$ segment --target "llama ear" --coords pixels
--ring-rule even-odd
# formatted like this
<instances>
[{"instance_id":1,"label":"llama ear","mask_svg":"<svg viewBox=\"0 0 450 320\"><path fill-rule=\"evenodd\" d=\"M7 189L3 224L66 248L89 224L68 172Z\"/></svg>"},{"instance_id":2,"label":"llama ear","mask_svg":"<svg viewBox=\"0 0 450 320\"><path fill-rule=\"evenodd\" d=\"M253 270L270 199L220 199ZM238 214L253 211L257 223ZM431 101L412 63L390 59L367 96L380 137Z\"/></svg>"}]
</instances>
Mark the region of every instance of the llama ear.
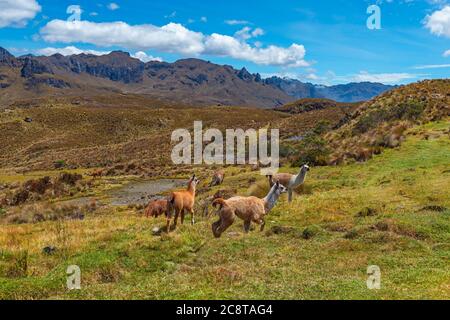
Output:
<instances>
[{"instance_id":1,"label":"llama ear","mask_svg":"<svg viewBox=\"0 0 450 320\"><path fill-rule=\"evenodd\" d=\"M277 188L281 187L280 186L280 182L278 180L276 183Z\"/></svg>"}]
</instances>

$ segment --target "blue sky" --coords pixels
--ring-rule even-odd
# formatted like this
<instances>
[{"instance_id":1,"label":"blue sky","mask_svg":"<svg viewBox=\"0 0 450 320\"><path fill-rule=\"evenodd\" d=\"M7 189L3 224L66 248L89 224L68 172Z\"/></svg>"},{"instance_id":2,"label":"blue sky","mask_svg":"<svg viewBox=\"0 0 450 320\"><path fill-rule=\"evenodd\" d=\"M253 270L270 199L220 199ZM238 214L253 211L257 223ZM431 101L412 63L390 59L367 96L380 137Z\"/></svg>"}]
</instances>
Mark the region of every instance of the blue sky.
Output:
<instances>
[{"instance_id":1,"label":"blue sky","mask_svg":"<svg viewBox=\"0 0 450 320\"><path fill-rule=\"evenodd\" d=\"M356 81L374 81L392 84L407 83L427 78L448 78L450 74L450 0L345 0L322 1L318 0L278 1L231 0L151 1L120 0L114 1L78 0L0 0L0 44L16 55L28 53L48 55L57 52L67 54L85 51L100 54L119 49L126 51L143 60L159 59L170 62L187 57L195 57L221 64L228 64L238 68L246 67L250 72L258 72L265 76L276 75L285 76L315 83L332 84ZM372 3L378 5L381 10L381 30L370 30L365 23L369 17L367 10ZM67 7L74 5L81 10L80 21L68 21Z\"/></svg>"}]
</instances>

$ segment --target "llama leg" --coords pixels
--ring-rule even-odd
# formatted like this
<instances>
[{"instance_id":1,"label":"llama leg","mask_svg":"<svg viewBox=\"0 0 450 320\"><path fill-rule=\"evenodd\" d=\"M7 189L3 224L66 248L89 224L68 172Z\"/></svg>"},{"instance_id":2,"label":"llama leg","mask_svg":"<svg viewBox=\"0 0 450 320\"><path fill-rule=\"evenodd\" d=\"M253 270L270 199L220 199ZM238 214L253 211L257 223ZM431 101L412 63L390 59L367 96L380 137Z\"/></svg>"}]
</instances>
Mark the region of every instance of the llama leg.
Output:
<instances>
[{"instance_id":1,"label":"llama leg","mask_svg":"<svg viewBox=\"0 0 450 320\"><path fill-rule=\"evenodd\" d=\"M293 195L293 191L294 190L290 189L288 191L288 201L291 202L292 202Z\"/></svg>"},{"instance_id":2,"label":"llama leg","mask_svg":"<svg viewBox=\"0 0 450 320\"><path fill-rule=\"evenodd\" d=\"M195 217L194 216L195 214L193 209L190 210L191 216L191 224L194 225L195 223Z\"/></svg>"},{"instance_id":3,"label":"llama leg","mask_svg":"<svg viewBox=\"0 0 450 320\"><path fill-rule=\"evenodd\" d=\"M220 238L221 234L217 231L219 227L221 224L221 218L219 218L219 220L213 223L212 224L212 230L213 234L216 238Z\"/></svg>"},{"instance_id":4,"label":"llama leg","mask_svg":"<svg viewBox=\"0 0 450 320\"><path fill-rule=\"evenodd\" d=\"M266 224L264 219L259 219L257 223L260 224L260 231L262 232L264 230L265 224Z\"/></svg>"},{"instance_id":5,"label":"llama leg","mask_svg":"<svg viewBox=\"0 0 450 320\"><path fill-rule=\"evenodd\" d=\"M248 221L244 221L244 229L245 233L248 233L250 230L251 222L249 219Z\"/></svg>"},{"instance_id":6,"label":"llama leg","mask_svg":"<svg viewBox=\"0 0 450 320\"><path fill-rule=\"evenodd\" d=\"M181 212L181 225L185 224L184 223L185 214L186 210L184 209L182 209Z\"/></svg>"},{"instance_id":7,"label":"llama leg","mask_svg":"<svg viewBox=\"0 0 450 320\"><path fill-rule=\"evenodd\" d=\"M175 211L174 226L175 230L176 229L178 220L178 218L182 210L175 209L176 213Z\"/></svg>"},{"instance_id":8,"label":"llama leg","mask_svg":"<svg viewBox=\"0 0 450 320\"><path fill-rule=\"evenodd\" d=\"M235 217L234 213L230 209L226 210L222 209L222 210L219 214L220 218L217 222L213 223L213 231L214 235L216 238L220 238L221 234L225 231L234 223Z\"/></svg>"},{"instance_id":9,"label":"llama leg","mask_svg":"<svg viewBox=\"0 0 450 320\"><path fill-rule=\"evenodd\" d=\"M169 233L170 231L170 224L171 218L169 217L167 217L166 222L166 232Z\"/></svg>"}]
</instances>

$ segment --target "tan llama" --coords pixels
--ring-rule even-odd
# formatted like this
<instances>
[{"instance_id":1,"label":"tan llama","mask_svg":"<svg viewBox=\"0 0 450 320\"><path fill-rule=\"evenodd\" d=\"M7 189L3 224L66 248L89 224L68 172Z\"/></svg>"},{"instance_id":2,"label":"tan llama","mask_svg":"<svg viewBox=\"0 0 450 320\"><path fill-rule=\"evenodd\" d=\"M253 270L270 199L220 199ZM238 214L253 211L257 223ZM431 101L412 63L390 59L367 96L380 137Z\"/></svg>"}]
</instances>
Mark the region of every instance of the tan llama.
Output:
<instances>
[{"instance_id":1,"label":"tan llama","mask_svg":"<svg viewBox=\"0 0 450 320\"><path fill-rule=\"evenodd\" d=\"M220 219L212 224L212 230L215 237L219 238L225 230L229 228L234 222L236 216L243 220L244 220L244 231L248 232L250 228L251 222L257 223L261 226L259 230L263 231L265 224L265 216L272 210L281 194L287 192L286 188L277 181L272 187L267 196L262 199L255 197L233 197L227 200L220 198L213 201L212 205L215 207L220 206L219 214Z\"/></svg>"}]
</instances>

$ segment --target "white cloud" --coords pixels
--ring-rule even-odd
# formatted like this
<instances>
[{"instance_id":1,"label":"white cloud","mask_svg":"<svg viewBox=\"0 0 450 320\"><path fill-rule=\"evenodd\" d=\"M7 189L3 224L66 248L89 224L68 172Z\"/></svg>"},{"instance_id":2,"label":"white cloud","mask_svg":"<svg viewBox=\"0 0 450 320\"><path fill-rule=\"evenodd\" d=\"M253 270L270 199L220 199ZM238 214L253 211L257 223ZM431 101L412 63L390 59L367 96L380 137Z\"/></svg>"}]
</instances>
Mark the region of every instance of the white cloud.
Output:
<instances>
[{"instance_id":1,"label":"white cloud","mask_svg":"<svg viewBox=\"0 0 450 320\"><path fill-rule=\"evenodd\" d=\"M246 20L225 20L225 23L229 25L243 25L250 24L250 22Z\"/></svg>"},{"instance_id":2,"label":"white cloud","mask_svg":"<svg viewBox=\"0 0 450 320\"><path fill-rule=\"evenodd\" d=\"M257 28L253 30L251 34L252 34L253 37L256 37L261 36L265 34L264 30L260 28Z\"/></svg>"},{"instance_id":3,"label":"white cloud","mask_svg":"<svg viewBox=\"0 0 450 320\"><path fill-rule=\"evenodd\" d=\"M90 12L89 15L92 16L98 16L98 13L96 12Z\"/></svg>"},{"instance_id":4,"label":"white cloud","mask_svg":"<svg viewBox=\"0 0 450 320\"><path fill-rule=\"evenodd\" d=\"M67 43L80 42L89 43L104 47L115 46L143 50L148 49L152 49L165 52L187 54L191 55L200 53L204 50L203 41L204 36L200 33L191 31L179 24L172 23L159 27L152 25L140 25L132 26L122 22L100 23L85 21L79 21L69 22L61 20L53 20L41 29L42 38L46 41L51 42L60 42Z\"/></svg>"},{"instance_id":5,"label":"white cloud","mask_svg":"<svg viewBox=\"0 0 450 320\"><path fill-rule=\"evenodd\" d=\"M159 57L154 57L150 55L148 55L144 52L143 51L139 51L135 53L132 57L136 58L144 62L155 61L159 61L159 62L163 61L163 59Z\"/></svg>"},{"instance_id":6,"label":"white cloud","mask_svg":"<svg viewBox=\"0 0 450 320\"><path fill-rule=\"evenodd\" d=\"M119 9L120 7L119 5L113 2L111 4L110 2L107 6L108 9L113 11Z\"/></svg>"},{"instance_id":7,"label":"white cloud","mask_svg":"<svg viewBox=\"0 0 450 320\"><path fill-rule=\"evenodd\" d=\"M79 42L92 44L105 47L116 46L143 51L148 49L164 52L186 55L199 55L204 54L229 57L265 65L299 67L308 66L308 63L304 60L306 51L303 45L293 44L287 48L275 46L261 47L252 46L243 39L238 39L234 37L215 33L208 35L190 30L180 24L172 23L159 27L152 25L130 25L124 22L97 23L86 21L77 21L69 22L61 20L53 20L41 29L40 34L45 41L52 42L72 43ZM263 33L262 29L255 29L250 35L255 36Z\"/></svg>"},{"instance_id":8,"label":"white cloud","mask_svg":"<svg viewBox=\"0 0 450 320\"><path fill-rule=\"evenodd\" d=\"M28 21L34 18L37 13L41 11L41 6L34 0L0 0L0 28L8 26L20 27L24 27Z\"/></svg>"},{"instance_id":9,"label":"white cloud","mask_svg":"<svg viewBox=\"0 0 450 320\"><path fill-rule=\"evenodd\" d=\"M251 38L257 37L263 35L264 35L264 30L260 29L262 28L257 28L253 30L249 27L247 26L243 28L235 33L235 37L242 40L247 40Z\"/></svg>"},{"instance_id":10,"label":"white cloud","mask_svg":"<svg viewBox=\"0 0 450 320\"><path fill-rule=\"evenodd\" d=\"M208 21L207 18L208 17L202 16L200 19L200 21L206 23Z\"/></svg>"},{"instance_id":11,"label":"white cloud","mask_svg":"<svg viewBox=\"0 0 450 320\"><path fill-rule=\"evenodd\" d=\"M401 82L405 80L414 79L418 76L414 74L404 73L389 73L371 74L365 71L361 71L360 73L355 75L351 76L351 80L357 82L377 82L387 84L396 84Z\"/></svg>"},{"instance_id":12,"label":"white cloud","mask_svg":"<svg viewBox=\"0 0 450 320\"><path fill-rule=\"evenodd\" d=\"M316 74L312 73L308 74L306 77L306 79L311 80L312 80L316 81L320 79Z\"/></svg>"},{"instance_id":13,"label":"white cloud","mask_svg":"<svg viewBox=\"0 0 450 320\"><path fill-rule=\"evenodd\" d=\"M293 44L287 48L283 48L275 46L269 46L265 48L259 48L253 47L248 44L233 37L214 33L206 38L205 45L205 51L204 53L213 55L231 57L236 59L249 61L263 65L299 67L304 67L309 65L304 59L306 51L303 45Z\"/></svg>"},{"instance_id":14,"label":"white cloud","mask_svg":"<svg viewBox=\"0 0 450 320\"><path fill-rule=\"evenodd\" d=\"M50 56L58 53L65 56L81 54L81 53L97 55L97 56L104 55L105 55L111 52L109 51L105 51L87 50L83 50L73 46L68 46L63 48L59 48L49 47L36 50L36 53L40 55Z\"/></svg>"},{"instance_id":15,"label":"white cloud","mask_svg":"<svg viewBox=\"0 0 450 320\"><path fill-rule=\"evenodd\" d=\"M450 66L450 64L435 64L433 65L423 65L414 67L414 69L420 70L427 69L434 69L445 68L449 68Z\"/></svg>"},{"instance_id":16,"label":"white cloud","mask_svg":"<svg viewBox=\"0 0 450 320\"><path fill-rule=\"evenodd\" d=\"M443 53L443 57L450 57L450 49L448 50Z\"/></svg>"},{"instance_id":17,"label":"white cloud","mask_svg":"<svg viewBox=\"0 0 450 320\"><path fill-rule=\"evenodd\" d=\"M430 30L431 33L440 36L450 37L450 6L447 5L440 10L434 12L430 15L427 15L425 19L425 27Z\"/></svg>"}]
</instances>

